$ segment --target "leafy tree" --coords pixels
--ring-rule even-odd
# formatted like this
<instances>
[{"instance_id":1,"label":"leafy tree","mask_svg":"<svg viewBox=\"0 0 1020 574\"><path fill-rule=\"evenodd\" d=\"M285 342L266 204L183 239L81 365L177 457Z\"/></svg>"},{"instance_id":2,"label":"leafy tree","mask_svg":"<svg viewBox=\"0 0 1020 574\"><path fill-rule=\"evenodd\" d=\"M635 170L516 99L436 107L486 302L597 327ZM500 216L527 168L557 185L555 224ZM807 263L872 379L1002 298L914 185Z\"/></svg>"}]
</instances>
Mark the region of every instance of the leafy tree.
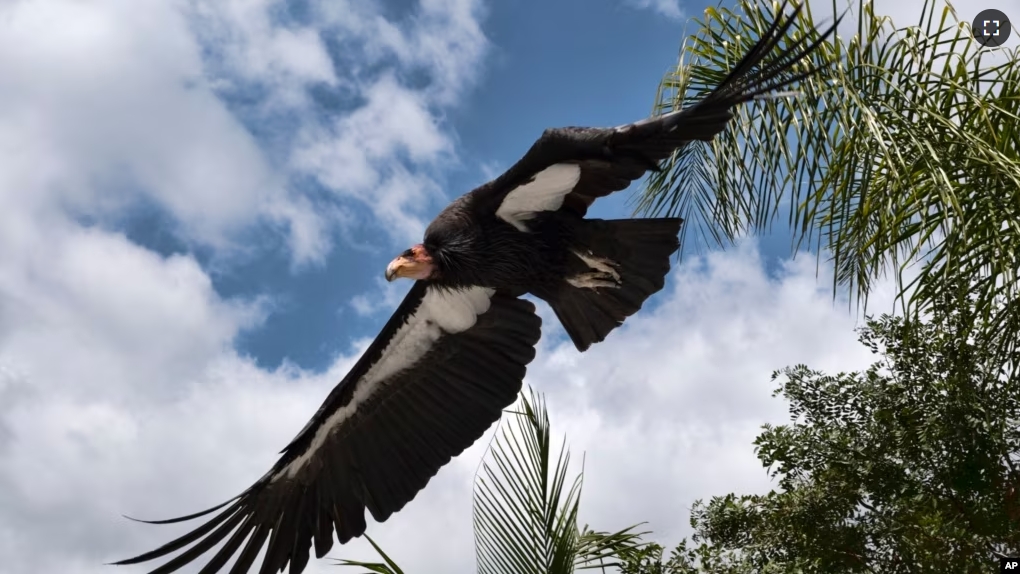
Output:
<instances>
[{"instance_id":1,"label":"leafy tree","mask_svg":"<svg viewBox=\"0 0 1020 574\"><path fill-rule=\"evenodd\" d=\"M759 458L780 487L765 495L727 495L694 504L691 520L696 546L688 551L686 542L673 553L679 557L664 565L659 554L632 558L624 574L678 574L692 572L907 573L990 572L996 556L1020 553L1020 353L1003 363L994 351L1009 334L986 328L974 302L949 299L936 302L930 322L886 316L868 322L859 340L882 358L866 371L828 375L801 365L775 372L773 379L782 379L777 392L790 402L791 423L765 429L755 442Z\"/></svg>"},{"instance_id":2,"label":"leafy tree","mask_svg":"<svg viewBox=\"0 0 1020 574\"><path fill-rule=\"evenodd\" d=\"M730 565L725 566L730 570L720 569L718 562L714 560L718 553L714 547L703 545L694 549L688 549L686 539L671 552L667 559L664 555L664 549L660 544L650 543L627 554L624 562L621 566L620 574L695 574L708 571L720 573L744 574L748 570L733 570Z\"/></svg>"},{"instance_id":3,"label":"leafy tree","mask_svg":"<svg viewBox=\"0 0 1020 574\"><path fill-rule=\"evenodd\" d=\"M965 285L987 326L1010 333L997 352L1007 356L1020 340L1020 285L1016 279L1020 254L1020 59L1015 51L1001 50L993 57L976 43L966 22L959 22L950 4L927 0L917 25L897 28L891 20L874 14L872 4L861 0L855 7L856 28L850 38L830 38L803 65L821 67L824 72L800 83L801 97L763 100L741 107L731 128L709 143L696 142L676 152L664 170L652 176L637 208L647 214L684 216L697 244L726 245L738 236L769 231L786 212L796 248L807 245L832 257L835 271L833 286L850 288L865 305L874 280L891 271L899 282L905 310L920 317L953 285ZM657 110L663 113L686 105L711 89L743 52L766 29L780 5L738 0L734 8L708 8L696 34L685 42L679 66L660 84ZM817 34L810 4L800 14L789 39ZM919 260L919 277L907 280L904 269Z\"/></svg>"},{"instance_id":4,"label":"leafy tree","mask_svg":"<svg viewBox=\"0 0 1020 574\"><path fill-rule=\"evenodd\" d=\"M644 545L632 526L616 532L597 532L578 524L583 472L568 482L569 452L564 442L556 455L552 445L549 419L543 398L532 393L530 399L522 393L518 410L508 412L512 416L502 423L475 483L474 502L474 521L478 574L570 574L576 570L613 568ZM369 539L385 563L370 563L347 560L338 561L342 566L357 566L378 574L404 574L398 565Z\"/></svg>"}]
</instances>

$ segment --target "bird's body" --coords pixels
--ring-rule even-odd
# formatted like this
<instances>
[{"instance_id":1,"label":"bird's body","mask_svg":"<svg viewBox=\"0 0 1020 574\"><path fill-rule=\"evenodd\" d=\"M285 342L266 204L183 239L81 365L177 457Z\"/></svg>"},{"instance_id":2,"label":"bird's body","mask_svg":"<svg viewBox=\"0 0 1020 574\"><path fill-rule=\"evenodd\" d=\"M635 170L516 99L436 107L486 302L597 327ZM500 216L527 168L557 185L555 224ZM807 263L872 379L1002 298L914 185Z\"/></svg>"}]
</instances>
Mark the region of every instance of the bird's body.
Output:
<instances>
[{"instance_id":1,"label":"bird's body","mask_svg":"<svg viewBox=\"0 0 1020 574\"><path fill-rule=\"evenodd\" d=\"M512 292L526 292L539 285L554 283L565 262L565 247L569 240L565 224L551 220L538 222L530 232L522 232L491 213L474 211L471 193L467 194L450 204L431 224L426 230L423 244L448 272L433 282L436 286L459 287L477 285ZM456 249L461 244L474 246L470 251ZM484 255L489 253L500 253L499 260ZM464 212L470 213L472 217L466 217Z\"/></svg>"},{"instance_id":2,"label":"bird's body","mask_svg":"<svg viewBox=\"0 0 1020 574\"><path fill-rule=\"evenodd\" d=\"M334 533L341 544L366 532L365 510L381 523L409 502L448 461L476 441L516 398L542 331L533 303L520 297L528 293L548 302L578 350L583 351L607 336L664 285L682 221L674 218L611 220L587 219L587 209L596 199L623 189L683 145L712 138L726 127L733 106L770 93L813 72L789 71L818 45L801 38L772 55L793 20L781 16L713 92L689 108L616 128L566 128L547 130L515 165L502 175L450 203L427 228L423 242L407 250L386 268L387 280L405 276L416 281L376 339L263 477L235 498L207 511L159 523L174 523L211 515L205 523L162 547L118 564L133 564L181 552L151 573L166 574L177 570L223 543L201 570L203 574L219 573L232 558L231 574L247 573L265 548L259 573L302 572L313 548L319 558L332 548Z\"/></svg>"},{"instance_id":3,"label":"bird's body","mask_svg":"<svg viewBox=\"0 0 1020 574\"><path fill-rule=\"evenodd\" d=\"M453 203L435 219L426 231L423 244L448 272L433 281L436 286L451 287L482 286L513 293L529 292L538 295L551 291L562 283L571 257L570 248L578 243L577 231L584 223L584 219L574 214L554 212L542 213L529 222L528 231L522 231L491 213L480 213L473 217L460 216L461 209L470 209L472 195L468 194ZM465 252L449 246L469 243L474 249ZM497 252L500 257L483 256ZM445 245L445 249L432 245Z\"/></svg>"}]
</instances>

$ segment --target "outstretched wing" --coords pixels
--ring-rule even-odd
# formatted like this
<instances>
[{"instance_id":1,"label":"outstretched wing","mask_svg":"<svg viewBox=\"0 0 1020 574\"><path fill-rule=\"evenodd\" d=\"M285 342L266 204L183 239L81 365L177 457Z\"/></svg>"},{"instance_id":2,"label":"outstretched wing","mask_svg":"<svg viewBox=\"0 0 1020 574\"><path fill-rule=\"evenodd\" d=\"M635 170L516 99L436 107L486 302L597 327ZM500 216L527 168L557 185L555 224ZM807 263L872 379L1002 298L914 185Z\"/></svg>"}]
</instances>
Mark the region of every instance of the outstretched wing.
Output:
<instances>
[{"instance_id":1,"label":"outstretched wing","mask_svg":"<svg viewBox=\"0 0 1020 574\"><path fill-rule=\"evenodd\" d=\"M815 68L796 72L792 69L822 43L835 29L836 23L810 44L806 36L795 41L791 40L782 51L776 51L800 10L798 5L789 16L784 16L785 6L780 8L777 18L717 88L697 103L684 109L615 128L593 128L571 127L546 130L520 161L498 178L472 192L474 202L481 210L493 210L498 217L523 231L527 231L527 221L540 212L568 209L582 216L596 199L625 188L650 170L658 170L660 162L691 141L708 141L722 131L733 116L732 109L739 104L773 93L816 72Z\"/></svg>"},{"instance_id":2,"label":"outstretched wing","mask_svg":"<svg viewBox=\"0 0 1020 574\"><path fill-rule=\"evenodd\" d=\"M479 438L516 398L540 335L541 322L532 303L487 288L438 289L417 281L384 329L348 375L336 386L308 424L285 449L272 470L236 498L203 512L155 523L177 523L213 514L203 525L157 549L116 564L135 564L181 552L151 573L168 574L196 560L220 542L225 542L200 571L204 574L217 573L236 555L231 573L247 573L262 549L266 550L259 573L278 573L289 565L291 574L301 573L308 561L311 545L320 558L332 548L334 529L341 544L365 533L365 508L380 523L413 499L441 467Z\"/></svg>"}]
</instances>

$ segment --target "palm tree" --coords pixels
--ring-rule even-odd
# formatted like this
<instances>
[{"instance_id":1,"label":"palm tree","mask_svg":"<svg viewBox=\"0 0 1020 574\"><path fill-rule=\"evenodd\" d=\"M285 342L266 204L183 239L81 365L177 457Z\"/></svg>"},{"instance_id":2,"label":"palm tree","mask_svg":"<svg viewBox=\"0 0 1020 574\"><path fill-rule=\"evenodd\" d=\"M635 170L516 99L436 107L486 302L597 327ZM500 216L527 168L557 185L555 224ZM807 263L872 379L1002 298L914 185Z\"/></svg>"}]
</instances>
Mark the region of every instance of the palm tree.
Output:
<instances>
[{"instance_id":1,"label":"palm tree","mask_svg":"<svg viewBox=\"0 0 1020 574\"><path fill-rule=\"evenodd\" d=\"M874 280L890 272L896 279L904 312L924 313L949 296L973 299L993 328L1010 333L999 356L1004 358L1020 339L1020 302L1017 275L1020 247L1020 66L1016 51L983 49L972 37L969 24L959 21L951 5L928 1L916 26L896 27L890 19L876 15L870 2L859 1L855 8L856 25L849 38L833 37L804 64L824 67L825 72L801 83L802 97L758 101L743 107L731 128L709 143L695 143L676 152L662 172L652 175L637 204L638 212L686 217L697 246L726 245L741 236L767 231L786 213L795 249L806 245L830 256L834 265L833 289L846 288L865 306ZM734 8L708 8L696 34L682 46L680 64L660 84L656 111L664 113L683 106L708 91L768 25L779 5L738 0ZM788 38L816 34L813 12L806 6Z\"/></svg>"},{"instance_id":2,"label":"palm tree","mask_svg":"<svg viewBox=\"0 0 1020 574\"><path fill-rule=\"evenodd\" d=\"M477 569L478 574L569 574L580 569L605 569L618 566L621 560L645 546L634 526L615 532L598 532L577 524L582 487L583 470L568 482L570 454L564 441L558 452L553 451L548 413L542 396L530 391L530 398L522 393L516 409L507 412L511 416L501 424L475 482L473 505ZM404 574L398 565L374 541L368 539L385 562L379 564L340 559L339 564L345 566L359 566L377 574Z\"/></svg>"}]
</instances>

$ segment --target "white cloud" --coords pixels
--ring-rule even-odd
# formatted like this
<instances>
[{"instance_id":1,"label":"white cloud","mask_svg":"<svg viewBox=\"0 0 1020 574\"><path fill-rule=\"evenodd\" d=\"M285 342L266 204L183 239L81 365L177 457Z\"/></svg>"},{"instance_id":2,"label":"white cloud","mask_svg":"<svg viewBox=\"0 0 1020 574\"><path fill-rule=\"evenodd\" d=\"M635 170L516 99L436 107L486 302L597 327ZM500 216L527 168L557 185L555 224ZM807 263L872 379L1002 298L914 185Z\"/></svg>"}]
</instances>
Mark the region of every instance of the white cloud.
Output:
<instances>
[{"instance_id":1,"label":"white cloud","mask_svg":"<svg viewBox=\"0 0 1020 574\"><path fill-rule=\"evenodd\" d=\"M422 189L439 189L426 168L454 160L452 139L438 118L474 80L485 46L473 2L421 2L415 17L397 26L381 17L378 6L360 5L363 28L340 27L341 15L304 25L282 20L282 0L234 0L227 2L160 0L141 10L128 0L97 0L85 3L61 0L4 3L0 8L0 144L6 162L0 167L0 200L11 218L66 213L93 220L108 229L137 206L155 206L171 218L175 232L187 243L212 246L220 256L245 246L237 241L238 233L261 221L273 224L286 236L295 263L320 262L330 250L333 230L347 224L344 201L388 206L381 228L403 241L410 229L419 230L428 199L408 199ZM359 42L380 53L380 59L337 68L326 48L326 39L345 47ZM332 206L313 205L292 182L300 175L311 175L338 192ZM358 105L348 113L323 121L324 110L308 95L314 85ZM379 157L399 152L424 175L412 177L385 167ZM241 118L251 116L276 128L256 139ZM411 87L405 78L417 70L428 76L427 85ZM239 119L229 101L239 97L250 99ZM313 13L337 9L334 2L313 3ZM290 162L290 155L315 158L311 163ZM386 28L388 35L373 35L373 30Z\"/></svg>"},{"instance_id":2,"label":"white cloud","mask_svg":"<svg viewBox=\"0 0 1020 574\"><path fill-rule=\"evenodd\" d=\"M197 0L191 4L189 15L202 37L224 60L221 64L230 77L262 82L271 81L274 89L286 89L286 84L296 84L299 88L303 83L316 82L331 84L338 82L329 56L318 30L305 26L287 27L273 20L273 13L285 9L285 4L279 0L231 0L216 2Z\"/></svg>"},{"instance_id":3,"label":"white cloud","mask_svg":"<svg viewBox=\"0 0 1020 574\"><path fill-rule=\"evenodd\" d=\"M379 313L390 314L399 304L408 291L408 282L402 281L390 282L379 277L375 277L376 288L370 292L353 297L349 304L354 311L360 316L365 317Z\"/></svg>"},{"instance_id":4,"label":"white cloud","mask_svg":"<svg viewBox=\"0 0 1020 574\"><path fill-rule=\"evenodd\" d=\"M86 3L56 0L48 2L16 2L0 6L0 76L5 78L0 90L0 147L11 160L0 166L0 190L9 217L37 216L41 212L74 214L109 222L139 204L152 203L169 213L185 240L227 248L231 234L265 214L269 206L286 198L282 176L274 172L254 139L211 89L204 72L200 46L194 39L185 15L176 2L151 2L144 11L124 0L105 0Z\"/></svg>"},{"instance_id":5,"label":"white cloud","mask_svg":"<svg viewBox=\"0 0 1020 574\"><path fill-rule=\"evenodd\" d=\"M312 176L342 199L352 199L370 208L397 246L421 237L431 206L441 205L445 197L436 178L430 172L454 162L454 141L441 121L442 111L456 102L461 94L475 83L480 63L489 45L480 27L481 7L477 0L423 0L406 22L391 21L373 12L372 4L356 6L345 2L323 2L316 4L316 15L341 41L341 48L350 51L341 58L350 65L350 86L363 104L335 121L307 125L300 133L298 146L290 163L295 170ZM408 88L408 75L423 74L427 81L419 88ZM385 67L381 73L371 70L393 60L397 68Z\"/></svg>"},{"instance_id":6,"label":"white cloud","mask_svg":"<svg viewBox=\"0 0 1020 574\"><path fill-rule=\"evenodd\" d=\"M257 308L223 301L210 292L207 277L187 258L160 258L128 244L123 238L95 231L71 238L75 245L50 271L31 267L20 277L3 276L4 301L16 292L20 313L8 315L0 340L0 536L5 572L106 572L101 563L159 545L182 528L145 526L120 519L121 512L149 519L175 515L209 506L239 492L264 472L352 362L353 355L341 356L327 372L315 375L286 366L271 373L238 356L225 342L258 317ZM825 285L817 283L810 255L790 264L778 279L768 280L754 250L746 245L735 252L688 260L659 299L658 310L633 317L604 343L581 355L568 342L545 337L527 382L546 394L556 432L566 432L575 455L587 452L583 520L598 528L615 528L648 519L660 540L671 542L686 533L687 507L696 498L733 491L759 491L769 486L749 444L761 423L782 421L785 407L771 396L770 371L797 361L828 370L860 368L871 360L851 331L855 323L842 302L833 302ZM410 571L431 573L471 571L472 565L470 506L471 481L487 442L487 436L442 471L416 500L386 523L370 525L370 533ZM334 549L332 556L373 558L369 547L361 541ZM324 560L313 565L308 572L334 571Z\"/></svg>"},{"instance_id":7,"label":"white cloud","mask_svg":"<svg viewBox=\"0 0 1020 574\"><path fill-rule=\"evenodd\" d=\"M626 0L627 4L638 9L646 9L651 10L665 17L677 20L684 18L685 12L681 9L679 0Z\"/></svg>"},{"instance_id":8,"label":"white cloud","mask_svg":"<svg viewBox=\"0 0 1020 574\"><path fill-rule=\"evenodd\" d=\"M322 183L342 196L355 198L368 207L398 243L419 240L426 224L423 218L430 199L442 201L443 195L429 176L412 175L399 161L402 156L421 169L450 156L453 144L441 132L423 95L409 91L390 75L385 75L365 90L366 105L339 119L331 126L309 128L303 136L304 143L295 153L293 161L296 168L315 175Z\"/></svg>"},{"instance_id":9,"label":"white cloud","mask_svg":"<svg viewBox=\"0 0 1020 574\"><path fill-rule=\"evenodd\" d=\"M263 314L257 301L248 303L220 300L209 279L192 258L178 255L164 258L128 242L123 236L51 222L43 236L5 234L0 246L0 291L4 303L0 324L0 354L8 364L18 365L28 360L33 375L32 390L94 397L124 391L160 394L173 391L179 380L194 376L205 362L229 349L236 331L257 324ZM142 386L134 382L135 368L153 368ZM79 378L86 365L91 376Z\"/></svg>"},{"instance_id":10,"label":"white cloud","mask_svg":"<svg viewBox=\"0 0 1020 574\"><path fill-rule=\"evenodd\" d=\"M357 49L361 67L368 67L393 57L405 67L425 71L431 80L426 91L429 99L438 103L451 104L461 92L472 85L476 79L477 66L486 52L488 44L480 25L484 12L483 5L476 0L421 0L411 17L405 22L392 21L381 16L376 2L354 2L344 1L321 1L315 4L316 17L340 30L343 38L360 41Z\"/></svg>"}]
</instances>

